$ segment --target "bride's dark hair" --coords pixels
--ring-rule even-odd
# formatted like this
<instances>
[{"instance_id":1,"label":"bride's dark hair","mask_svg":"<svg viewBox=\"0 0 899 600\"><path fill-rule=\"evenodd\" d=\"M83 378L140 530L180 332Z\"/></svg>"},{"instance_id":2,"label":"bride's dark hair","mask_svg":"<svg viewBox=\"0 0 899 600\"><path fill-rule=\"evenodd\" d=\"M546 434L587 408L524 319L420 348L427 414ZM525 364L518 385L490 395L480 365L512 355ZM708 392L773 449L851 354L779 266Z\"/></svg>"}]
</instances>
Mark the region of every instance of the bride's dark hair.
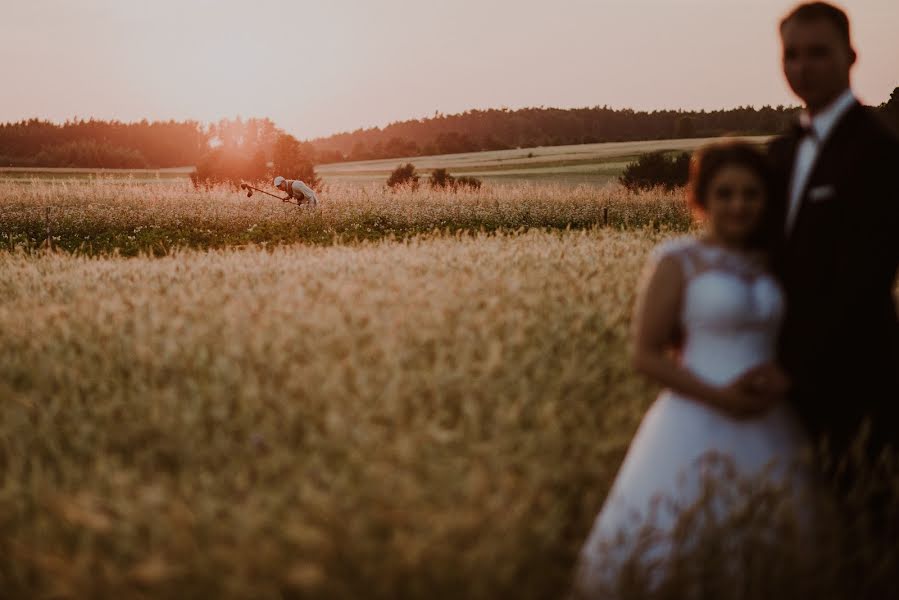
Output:
<instances>
[{"instance_id":1,"label":"bride's dark hair","mask_svg":"<svg viewBox=\"0 0 899 600\"><path fill-rule=\"evenodd\" d=\"M770 218L773 187L771 171L766 157L755 147L745 142L735 141L727 141L708 145L695 152L690 162L690 175L687 190L688 203L695 212L704 213L707 209L709 188L712 181L721 170L727 167L737 166L747 169L756 175L762 183L765 194L765 206L758 230L750 241L754 247L767 247L770 240Z\"/></svg>"}]
</instances>

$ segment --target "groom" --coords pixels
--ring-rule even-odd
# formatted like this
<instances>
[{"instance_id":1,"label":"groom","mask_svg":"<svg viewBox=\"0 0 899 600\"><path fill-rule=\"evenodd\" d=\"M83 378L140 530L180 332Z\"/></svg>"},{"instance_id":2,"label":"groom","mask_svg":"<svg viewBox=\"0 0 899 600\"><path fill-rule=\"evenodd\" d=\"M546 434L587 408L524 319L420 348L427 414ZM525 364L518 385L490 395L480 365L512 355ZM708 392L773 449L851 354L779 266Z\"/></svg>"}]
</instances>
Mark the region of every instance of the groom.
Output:
<instances>
[{"instance_id":1,"label":"groom","mask_svg":"<svg viewBox=\"0 0 899 600\"><path fill-rule=\"evenodd\" d=\"M769 152L776 175L772 220L776 242L775 259L787 293L788 308L781 339L780 360L793 381L792 399L797 410L816 441L827 440L836 457L844 455L865 425L870 426L865 453L872 460L887 446L899 446L899 323L893 293L899 261L899 141L879 122L877 116L859 103L850 86L850 72L856 60L847 14L830 4L816 2L800 5L782 21L783 67L788 84L806 106L793 132L773 142Z\"/></svg>"}]
</instances>

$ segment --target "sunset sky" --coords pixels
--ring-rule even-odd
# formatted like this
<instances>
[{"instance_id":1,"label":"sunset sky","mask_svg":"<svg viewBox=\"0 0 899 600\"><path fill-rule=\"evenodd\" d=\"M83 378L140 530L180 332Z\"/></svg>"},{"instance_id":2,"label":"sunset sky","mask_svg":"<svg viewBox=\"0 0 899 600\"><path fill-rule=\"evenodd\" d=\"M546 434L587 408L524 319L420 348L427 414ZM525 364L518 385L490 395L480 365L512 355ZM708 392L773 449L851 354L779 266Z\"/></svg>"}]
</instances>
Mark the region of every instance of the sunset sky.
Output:
<instances>
[{"instance_id":1,"label":"sunset sky","mask_svg":"<svg viewBox=\"0 0 899 600\"><path fill-rule=\"evenodd\" d=\"M777 21L794 0L309 0L0 0L0 122L35 117L60 121L77 116L124 120L190 118L207 122L230 116L267 116L300 139L471 108L541 106L567 107L603 105L637 108L718 108L795 102L780 75ZM862 100L879 105L899 83L899 0L853 0L842 2L852 18L860 60L853 78Z\"/></svg>"}]
</instances>

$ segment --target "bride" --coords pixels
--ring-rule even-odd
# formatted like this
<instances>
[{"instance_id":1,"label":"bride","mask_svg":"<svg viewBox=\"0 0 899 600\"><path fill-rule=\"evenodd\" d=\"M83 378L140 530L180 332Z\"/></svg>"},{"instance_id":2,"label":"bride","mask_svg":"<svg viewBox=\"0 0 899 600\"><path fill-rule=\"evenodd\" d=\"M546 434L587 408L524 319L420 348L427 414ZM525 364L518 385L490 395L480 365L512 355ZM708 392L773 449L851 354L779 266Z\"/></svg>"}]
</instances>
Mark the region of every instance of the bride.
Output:
<instances>
[{"instance_id":1,"label":"bride","mask_svg":"<svg viewBox=\"0 0 899 600\"><path fill-rule=\"evenodd\" d=\"M612 577L625 554L636 549L624 543L648 524L663 537L673 532L678 512L659 510L661 500L675 507L688 507L701 498L707 457L725 457L737 477L773 476L772 465L784 467L793 463L807 442L785 399L789 382L774 361L777 336L784 309L784 295L767 268L762 247L769 182L765 159L751 146L740 143L723 143L703 148L691 166L690 199L694 209L705 217L707 229L703 236L666 242L656 249L636 307L633 332L634 362L636 369L666 388L644 417L604 505L581 552L575 584L577 596L595 597L611 571ZM658 541L650 550L664 555L666 546Z\"/></svg>"}]
</instances>

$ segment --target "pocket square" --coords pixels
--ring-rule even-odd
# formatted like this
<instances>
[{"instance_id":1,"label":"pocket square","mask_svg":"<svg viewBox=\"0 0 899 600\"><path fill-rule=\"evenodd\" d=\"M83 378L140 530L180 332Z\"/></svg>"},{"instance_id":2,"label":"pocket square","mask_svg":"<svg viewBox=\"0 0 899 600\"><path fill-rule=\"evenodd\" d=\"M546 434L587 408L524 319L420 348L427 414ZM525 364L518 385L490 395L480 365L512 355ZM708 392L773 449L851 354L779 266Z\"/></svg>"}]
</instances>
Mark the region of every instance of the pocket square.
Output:
<instances>
[{"instance_id":1,"label":"pocket square","mask_svg":"<svg viewBox=\"0 0 899 600\"><path fill-rule=\"evenodd\" d=\"M832 185L821 185L823 186L818 186L809 190L808 195L809 202L820 202L831 198L836 195L836 188Z\"/></svg>"}]
</instances>

